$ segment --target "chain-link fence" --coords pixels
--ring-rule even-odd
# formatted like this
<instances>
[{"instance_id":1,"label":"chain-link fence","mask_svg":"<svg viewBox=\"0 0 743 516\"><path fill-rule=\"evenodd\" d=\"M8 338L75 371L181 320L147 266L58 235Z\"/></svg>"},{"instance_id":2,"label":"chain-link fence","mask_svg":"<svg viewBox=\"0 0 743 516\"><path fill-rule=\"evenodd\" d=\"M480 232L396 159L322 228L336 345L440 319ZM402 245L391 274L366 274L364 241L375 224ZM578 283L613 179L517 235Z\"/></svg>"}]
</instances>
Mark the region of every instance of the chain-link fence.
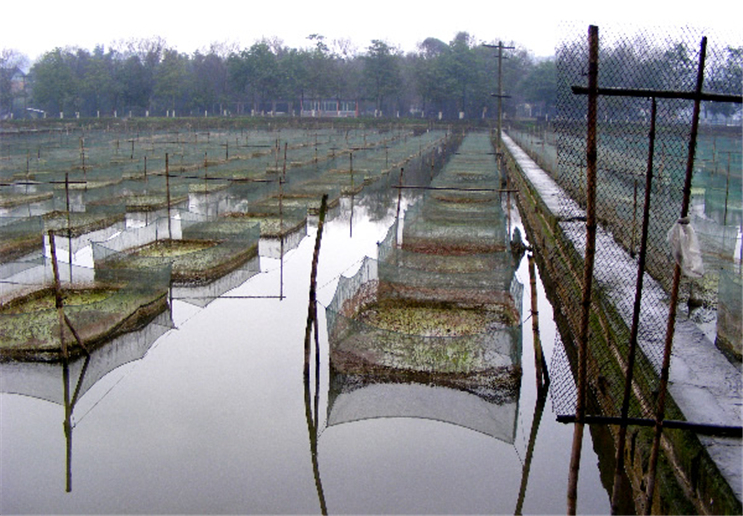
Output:
<instances>
[{"instance_id":1,"label":"chain-link fence","mask_svg":"<svg viewBox=\"0 0 743 516\"><path fill-rule=\"evenodd\" d=\"M597 246L602 256L595 272L594 303L601 303L607 281L634 292L637 279L637 261L640 247L649 156L653 96L656 100L654 145L648 227L646 270L653 279L645 282L638 337L641 349L634 377L652 393L663 354L663 333L668 317L666 294L671 290L674 262L666 236L681 215L692 124L693 100L659 92L692 93L696 87L702 37L707 37L703 93L727 96L728 101L704 101L701 105L699 129L696 142L689 216L700 242L705 272L701 278L683 277L679 298L683 316L688 315L707 330L708 335L727 354L740 360L741 341L740 318L741 276L740 231L743 218L741 208L741 105L728 98L742 96L743 37L699 29L600 27L598 90L633 90L632 95L599 93L597 108L597 147L596 216L600 227ZM587 86L589 49L585 26L565 25L557 52L558 118L511 126L509 133L558 183L573 200L586 207L586 171L587 97L573 88ZM589 378L604 379L591 387L605 390L596 399L621 401L624 382L612 353L624 354L624 343L617 344L621 349L592 350L594 361L589 363ZM553 374L553 394L558 391L556 410L564 414L574 414L576 391L569 369L566 374ZM630 417L652 417L647 408L637 404L631 408ZM553 365L558 369L568 369L568 352L557 355ZM607 415L617 415L618 404L595 408ZM631 320L633 306L616 308L628 312ZM725 314L720 324L714 325L719 314ZM561 379L571 385L554 385Z\"/></svg>"}]
</instances>

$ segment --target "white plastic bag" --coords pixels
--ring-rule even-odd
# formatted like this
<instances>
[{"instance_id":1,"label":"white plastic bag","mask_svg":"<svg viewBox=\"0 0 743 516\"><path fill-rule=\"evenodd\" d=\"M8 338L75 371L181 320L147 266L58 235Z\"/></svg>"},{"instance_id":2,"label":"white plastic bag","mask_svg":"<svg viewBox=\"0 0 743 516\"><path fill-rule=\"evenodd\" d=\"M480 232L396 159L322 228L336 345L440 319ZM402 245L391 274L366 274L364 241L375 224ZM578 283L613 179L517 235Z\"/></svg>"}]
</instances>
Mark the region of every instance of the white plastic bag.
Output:
<instances>
[{"instance_id":1,"label":"white plastic bag","mask_svg":"<svg viewBox=\"0 0 743 516\"><path fill-rule=\"evenodd\" d=\"M698 278L703 276L704 270L701 253L697 237L690 223L689 217L685 217L680 219L672 226L667 235L667 239L671 247L672 255L684 274L690 277Z\"/></svg>"}]
</instances>

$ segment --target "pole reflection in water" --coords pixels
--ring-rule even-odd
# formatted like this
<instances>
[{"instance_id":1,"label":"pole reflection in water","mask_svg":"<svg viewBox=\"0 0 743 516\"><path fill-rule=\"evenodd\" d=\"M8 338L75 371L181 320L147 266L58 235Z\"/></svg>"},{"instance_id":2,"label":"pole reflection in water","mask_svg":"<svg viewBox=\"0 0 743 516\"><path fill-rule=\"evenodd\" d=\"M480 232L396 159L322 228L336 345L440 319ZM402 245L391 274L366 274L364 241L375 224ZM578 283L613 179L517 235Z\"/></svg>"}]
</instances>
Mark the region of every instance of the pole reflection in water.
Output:
<instances>
[{"instance_id":1,"label":"pole reflection in water","mask_svg":"<svg viewBox=\"0 0 743 516\"><path fill-rule=\"evenodd\" d=\"M169 309L160 315L147 326L141 330L129 333L115 339L107 345L77 359L64 358L62 363L8 362L0 364L1 393L18 394L62 405L64 410L63 431L65 442L65 492L70 493L72 489L72 439L74 429L101 399L86 401L82 415L75 420L73 417L80 402L93 387L114 371L127 364L142 359L157 339L173 327ZM101 395L104 397L111 392L110 388ZM59 385L61 375L62 388L60 393Z\"/></svg>"},{"instance_id":2,"label":"pole reflection in water","mask_svg":"<svg viewBox=\"0 0 743 516\"><path fill-rule=\"evenodd\" d=\"M315 482L322 514L328 514L319 471L318 452L319 397L320 377L320 349L317 322L316 279L320 248L327 203L327 195L323 195L321 202L316 240L311 271L307 321L304 344L305 360L303 372L305 409L310 445L310 451ZM313 332L315 345L314 408L311 403L312 389L310 382L310 366L311 342Z\"/></svg>"}]
</instances>

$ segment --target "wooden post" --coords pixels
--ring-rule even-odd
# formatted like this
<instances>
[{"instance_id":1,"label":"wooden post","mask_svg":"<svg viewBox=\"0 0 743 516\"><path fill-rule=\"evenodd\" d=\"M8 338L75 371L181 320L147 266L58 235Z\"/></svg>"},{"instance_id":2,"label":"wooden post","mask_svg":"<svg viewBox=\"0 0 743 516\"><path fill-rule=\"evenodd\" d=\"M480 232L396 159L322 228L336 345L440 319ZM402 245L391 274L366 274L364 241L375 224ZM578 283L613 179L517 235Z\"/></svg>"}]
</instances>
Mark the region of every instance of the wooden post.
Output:
<instances>
[{"instance_id":1,"label":"wooden post","mask_svg":"<svg viewBox=\"0 0 743 516\"><path fill-rule=\"evenodd\" d=\"M578 338L578 393L576 405L576 417L568 482L567 513L572 515L576 514L577 492L584 424L587 384L587 346L589 335L589 323L595 250L596 224L595 204L597 153L596 128L597 118L597 95L599 52L599 36L598 27L591 25L588 32L589 48L588 81L589 86L588 101L586 155L587 161L586 176L586 240L585 263L583 278L582 308L580 330Z\"/></svg>"},{"instance_id":2,"label":"wooden post","mask_svg":"<svg viewBox=\"0 0 743 516\"><path fill-rule=\"evenodd\" d=\"M645 514L649 514L652 508L656 475L656 471L665 412L665 403L670 366L670 358L672 349L680 282L681 268L677 262L674 267L674 272L670 300L663 359L657 401L655 433L649 464L647 490L644 510ZM680 217L684 219L688 214L691 194L691 187L698 129L702 90L704 79L704 69L706 57L707 38L703 37L701 43L694 103L692 118L692 124L689 142L686 171Z\"/></svg>"},{"instance_id":3,"label":"wooden post","mask_svg":"<svg viewBox=\"0 0 743 516\"><path fill-rule=\"evenodd\" d=\"M166 189L167 218L168 234L168 238L172 239L171 223L170 208L171 201L169 179L169 155L167 152L165 155L165 167Z\"/></svg>"},{"instance_id":4,"label":"wooden post","mask_svg":"<svg viewBox=\"0 0 743 516\"><path fill-rule=\"evenodd\" d=\"M533 340L537 387L538 391L549 385L549 375L540 337L538 304L535 265L533 256L530 253L528 256L528 267L530 280L531 300L531 313L533 336Z\"/></svg>"},{"instance_id":5,"label":"wooden post","mask_svg":"<svg viewBox=\"0 0 743 516\"><path fill-rule=\"evenodd\" d=\"M284 149L283 161L282 170L282 180L285 179L286 175L287 161L287 156L288 142L285 142Z\"/></svg>"},{"instance_id":6,"label":"wooden post","mask_svg":"<svg viewBox=\"0 0 743 516\"><path fill-rule=\"evenodd\" d=\"M309 376L312 321L315 320L316 302L316 283L317 269L323 229L327 206L328 195L324 194L321 200L317 233L313 256L310 280L308 313L305 337L304 358L305 377Z\"/></svg>"},{"instance_id":7,"label":"wooden post","mask_svg":"<svg viewBox=\"0 0 743 516\"><path fill-rule=\"evenodd\" d=\"M53 286L55 298L55 306L57 311L59 330L60 343L62 351L63 358L68 358L68 350L64 335L65 321L63 307L63 299L61 289L56 251L54 230L49 229L48 234L53 273Z\"/></svg>"},{"instance_id":8,"label":"wooden post","mask_svg":"<svg viewBox=\"0 0 743 516\"><path fill-rule=\"evenodd\" d=\"M611 502L611 508L612 514L618 514L621 510L620 504L621 494L627 487L623 485L627 424L632 387L635 358L636 354L644 275L647 251L647 242L649 230L650 208L652 186L655 140L656 100L652 97L651 110L651 124L649 134L649 146L647 164L643 215L635 295L633 316L627 361L625 371L625 382L621 412L621 423L618 434L616 455L615 472Z\"/></svg>"}]
</instances>

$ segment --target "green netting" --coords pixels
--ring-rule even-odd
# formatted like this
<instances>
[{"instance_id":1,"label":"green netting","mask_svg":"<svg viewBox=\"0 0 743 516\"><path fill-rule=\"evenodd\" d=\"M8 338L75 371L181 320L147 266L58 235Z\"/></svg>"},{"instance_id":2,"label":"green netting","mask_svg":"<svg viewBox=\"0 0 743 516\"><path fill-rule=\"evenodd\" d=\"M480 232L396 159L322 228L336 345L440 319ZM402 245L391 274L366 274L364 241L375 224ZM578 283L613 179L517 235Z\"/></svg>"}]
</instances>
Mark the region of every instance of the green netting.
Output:
<instances>
[{"instance_id":1,"label":"green netting","mask_svg":"<svg viewBox=\"0 0 743 516\"><path fill-rule=\"evenodd\" d=\"M740 361L743 355L743 325L742 321L743 307L743 278L741 274L740 263L735 270L721 270L718 293L717 336L716 345L728 355Z\"/></svg>"},{"instance_id":2,"label":"green netting","mask_svg":"<svg viewBox=\"0 0 743 516\"><path fill-rule=\"evenodd\" d=\"M223 219L216 221L200 221L195 215L180 212L177 219L158 219L154 223L141 228L132 228L107 241L93 243L93 254L96 267L144 269L170 264L172 268L172 280L179 284L203 284L208 283L240 267L252 258L257 256L260 231L259 225L253 221L237 219Z\"/></svg>"},{"instance_id":3,"label":"green netting","mask_svg":"<svg viewBox=\"0 0 743 516\"><path fill-rule=\"evenodd\" d=\"M497 168L489 136L484 133L470 133L462 142L457 152L446 164L443 169L431 183L431 190L427 192L422 201L405 213L402 248L412 251L435 254L464 254L496 252L506 250L507 238L504 218L500 203L500 174Z\"/></svg>"},{"instance_id":4,"label":"green netting","mask_svg":"<svg viewBox=\"0 0 743 516\"><path fill-rule=\"evenodd\" d=\"M500 397L512 389L520 361L521 341L520 314L520 286L514 286L513 290L488 298L488 303L480 305L456 296L446 296L455 280L451 279L443 287L424 282L435 277L436 273L420 274L424 271L391 266L367 257L356 275L350 278L341 277L334 297L327 309L331 364L335 371L345 374L369 374L395 380L414 379L481 391L485 396ZM458 285L455 290L470 290L467 285ZM404 287L407 277L412 281Z\"/></svg>"},{"instance_id":5,"label":"green netting","mask_svg":"<svg viewBox=\"0 0 743 516\"><path fill-rule=\"evenodd\" d=\"M63 304L63 314L89 351L119 335L142 327L167 308L167 295L170 282L170 266L154 267L145 270L89 268L59 263L58 268ZM62 337L72 357L77 356L84 352L65 322L61 338L59 313L55 307L54 274L51 260L17 263L13 266L4 265L0 288L0 360L56 361L63 358Z\"/></svg>"},{"instance_id":6,"label":"green netting","mask_svg":"<svg viewBox=\"0 0 743 516\"><path fill-rule=\"evenodd\" d=\"M44 223L41 216L18 218L20 217L3 217L0 226L0 263L5 263L16 260L25 255L35 252L39 254L43 247L43 237Z\"/></svg>"}]
</instances>

